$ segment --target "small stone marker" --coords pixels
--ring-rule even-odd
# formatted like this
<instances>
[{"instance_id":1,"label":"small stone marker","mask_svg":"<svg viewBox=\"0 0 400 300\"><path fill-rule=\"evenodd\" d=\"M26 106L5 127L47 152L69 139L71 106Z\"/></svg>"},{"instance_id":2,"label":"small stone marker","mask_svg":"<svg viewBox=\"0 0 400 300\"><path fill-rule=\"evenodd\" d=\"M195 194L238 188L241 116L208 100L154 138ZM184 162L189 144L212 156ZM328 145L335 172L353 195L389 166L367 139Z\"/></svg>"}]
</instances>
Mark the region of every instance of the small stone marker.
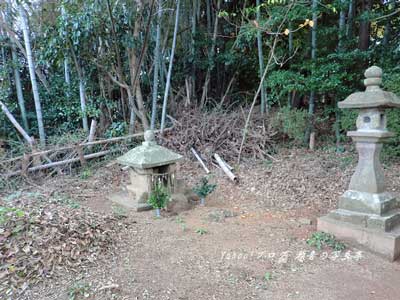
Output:
<instances>
[{"instance_id":1,"label":"small stone marker","mask_svg":"<svg viewBox=\"0 0 400 300\"><path fill-rule=\"evenodd\" d=\"M348 136L351 136L356 145L359 155L358 165L350 183L349 188L339 199L339 208L318 219L318 230L334 234L340 239L349 239L365 246L375 252L383 255L393 261L400 256L400 206L396 198L385 190L385 181L380 159L380 153L384 142L394 135L386 129L387 120L385 112L387 108L400 108L400 100L395 94L381 90L380 86L382 82L382 71L379 67L373 66L366 70L364 83L367 91L352 94L338 105L342 108L359 109L359 114L357 120L357 130L348 132Z\"/></svg>"}]
</instances>

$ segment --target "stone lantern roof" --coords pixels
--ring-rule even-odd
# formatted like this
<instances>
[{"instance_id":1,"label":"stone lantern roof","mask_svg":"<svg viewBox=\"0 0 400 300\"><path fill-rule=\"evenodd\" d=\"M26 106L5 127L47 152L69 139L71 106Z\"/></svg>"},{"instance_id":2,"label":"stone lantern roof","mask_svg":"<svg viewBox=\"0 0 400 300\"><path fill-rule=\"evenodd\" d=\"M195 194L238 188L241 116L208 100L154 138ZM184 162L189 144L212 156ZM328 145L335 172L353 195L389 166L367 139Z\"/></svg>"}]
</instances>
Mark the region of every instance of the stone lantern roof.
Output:
<instances>
[{"instance_id":1,"label":"stone lantern roof","mask_svg":"<svg viewBox=\"0 0 400 300\"><path fill-rule=\"evenodd\" d=\"M155 142L154 132L151 130L145 131L144 137L145 141L139 146L131 150L117 159L117 162L123 165L132 167L140 169L148 169L172 164L182 159L182 156L166 148L159 145Z\"/></svg>"},{"instance_id":2,"label":"stone lantern roof","mask_svg":"<svg viewBox=\"0 0 400 300\"><path fill-rule=\"evenodd\" d=\"M372 66L366 70L364 74L366 78L364 81L364 85L366 86L366 92L357 92L352 94L343 101L339 102L338 105L339 108L359 108L363 109L372 108L381 108L400 107L400 98L393 93L384 91L380 88L382 81L382 69L376 66Z\"/></svg>"}]
</instances>

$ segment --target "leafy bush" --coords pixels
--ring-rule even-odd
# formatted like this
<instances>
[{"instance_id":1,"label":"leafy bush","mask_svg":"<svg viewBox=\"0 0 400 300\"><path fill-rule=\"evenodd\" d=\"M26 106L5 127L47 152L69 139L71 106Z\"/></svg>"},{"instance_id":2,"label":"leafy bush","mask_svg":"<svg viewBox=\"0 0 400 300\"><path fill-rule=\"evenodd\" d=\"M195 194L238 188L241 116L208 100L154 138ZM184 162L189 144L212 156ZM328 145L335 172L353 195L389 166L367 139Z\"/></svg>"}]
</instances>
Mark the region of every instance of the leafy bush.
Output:
<instances>
[{"instance_id":1,"label":"leafy bush","mask_svg":"<svg viewBox=\"0 0 400 300\"><path fill-rule=\"evenodd\" d=\"M215 184L209 184L208 178L207 177L203 177L200 182L201 183L192 190L201 198L205 198L215 190L217 185Z\"/></svg>"},{"instance_id":2,"label":"leafy bush","mask_svg":"<svg viewBox=\"0 0 400 300\"><path fill-rule=\"evenodd\" d=\"M304 140L304 134L307 127L308 113L304 110L296 109L292 109L286 106L280 109L274 117L272 123L272 127L280 133L285 135L296 144L301 144Z\"/></svg>"},{"instance_id":3,"label":"leafy bush","mask_svg":"<svg viewBox=\"0 0 400 300\"><path fill-rule=\"evenodd\" d=\"M160 209L166 207L167 204L170 198L170 196L168 192L165 188L165 187L160 184L156 184L153 190L150 195L148 202L154 209Z\"/></svg>"},{"instance_id":4,"label":"leafy bush","mask_svg":"<svg viewBox=\"0 0 400 300\"><path fill-rule=\"evenodd\" d=\"M106 134L104 135L108 138L123 136L124 135L126 131L128 126L127 125L125 122L113 122L107 130Z\"/></svg>"}]
</instances>

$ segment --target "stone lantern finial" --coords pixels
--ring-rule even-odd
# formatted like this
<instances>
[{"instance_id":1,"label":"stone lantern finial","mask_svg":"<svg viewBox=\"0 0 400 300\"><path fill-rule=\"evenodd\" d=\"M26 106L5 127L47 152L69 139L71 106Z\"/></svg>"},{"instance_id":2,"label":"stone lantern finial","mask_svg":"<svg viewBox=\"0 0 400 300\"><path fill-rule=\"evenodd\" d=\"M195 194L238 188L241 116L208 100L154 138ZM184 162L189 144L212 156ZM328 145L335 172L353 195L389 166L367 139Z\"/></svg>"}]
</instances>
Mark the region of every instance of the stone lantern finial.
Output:
<instances>
[{"instance_id":1,"label":"stone lantern finial","mask_svg":"<svg viewBox=\"0 0 400 300\"><path fill-rule=\"evenodd\" d=\"M366 86L366 90L369 91L374 91L381 90L380 87L382 83L382 76L383 72L382 69L376 66L372 66L366 70L364 74L366 78L364 81L364 85Z\"/></svg>"}]
</instances>

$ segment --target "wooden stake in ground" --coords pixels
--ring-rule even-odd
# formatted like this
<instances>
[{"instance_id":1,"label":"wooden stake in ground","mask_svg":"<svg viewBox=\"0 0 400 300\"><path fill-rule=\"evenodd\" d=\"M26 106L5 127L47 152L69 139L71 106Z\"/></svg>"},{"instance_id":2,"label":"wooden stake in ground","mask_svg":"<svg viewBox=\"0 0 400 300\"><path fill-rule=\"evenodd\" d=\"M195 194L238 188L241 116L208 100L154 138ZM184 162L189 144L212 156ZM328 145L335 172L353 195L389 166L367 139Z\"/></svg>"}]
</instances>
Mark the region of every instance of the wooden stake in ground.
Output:
<instances>
[{"instance_id":1,"label":"wooden stake in ground","mask_svg":"<svg viewBox=\"0 0 400 300\"><path fill-rule=\"evenodd\" d=\"M92 119L89 133L88 140L89 143L94 141L95 135L96 134L97 122L95 119ZM93 147L89 146L89 150Z\"/></svg>"}]
</instances>

